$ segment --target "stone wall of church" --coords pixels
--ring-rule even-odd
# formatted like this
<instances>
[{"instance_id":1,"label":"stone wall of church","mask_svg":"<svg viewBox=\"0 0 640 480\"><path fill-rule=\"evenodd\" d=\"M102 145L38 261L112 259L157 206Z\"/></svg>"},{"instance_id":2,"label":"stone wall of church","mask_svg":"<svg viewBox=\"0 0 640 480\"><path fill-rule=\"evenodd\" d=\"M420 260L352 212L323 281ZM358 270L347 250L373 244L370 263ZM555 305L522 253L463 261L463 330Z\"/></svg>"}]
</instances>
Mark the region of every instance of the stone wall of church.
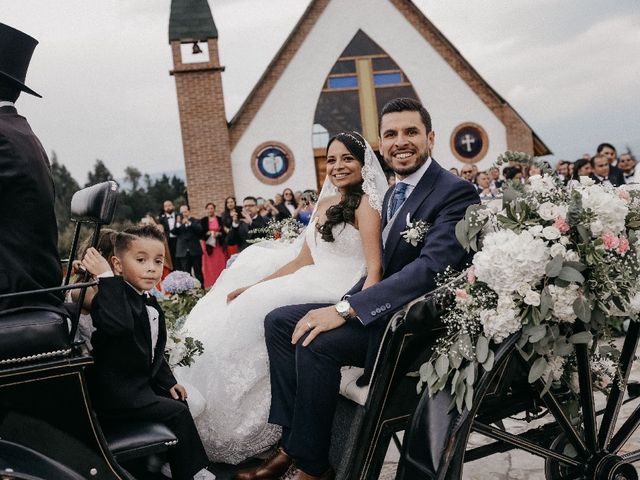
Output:
<instances>
[{"instance_id":1,"label":"stone wall of church","mask_svg":"<svg viewBox=\"0 0 640 480\"><path fill-rule=\"evenodd\" d=\"M313 116L323 84L335 61L360 28L395 60L411 82L420 99L431 113L436 137L434 156L444 167L463 165L454 156L450 147L450 136L459 124L471 122L479 125L488 133L489 143L486 155L477 165L481 169L489 167L499 154L507 149L507 131L503 122L461 77L456 70L407 20L389 0L366 0L366 9L362 8L365 0L331 0L279 79L269 77L266 81L275 83L254 118L241 133L237 133L231 155L236 195L240 197L250 194L271 197L288 185L295 190L314 187L316 183L312 141ZM295 159L295 169L288 181L278 185L268 185L260 181L251 170L252 155L257 146L270 141L282 143L290 149Z\"/></svg>"}]
</instances>

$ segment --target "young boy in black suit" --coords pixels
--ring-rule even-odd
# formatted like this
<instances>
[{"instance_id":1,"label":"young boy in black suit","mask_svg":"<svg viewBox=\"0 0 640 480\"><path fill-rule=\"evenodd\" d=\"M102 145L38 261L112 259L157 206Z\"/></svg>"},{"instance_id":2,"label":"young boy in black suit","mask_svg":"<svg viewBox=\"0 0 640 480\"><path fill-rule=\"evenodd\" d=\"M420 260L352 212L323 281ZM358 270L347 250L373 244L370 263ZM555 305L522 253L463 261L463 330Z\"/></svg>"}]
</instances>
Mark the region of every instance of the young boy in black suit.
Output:
<instances>
[{"instance_id":1,"label":"young boy in black suit","mask_svg":"<svg viewBox=\"0 0 640 480\"><path fill-rule=\"evenodd\" d=\"M108 262L96 249L89 249L82 261L87 270L99 279L98 291L92 303L91 313L96 330L92 337L93 352L95 363L90 380L92 399L101 418L105 419L158 421L167 425L177 437L179 443L168 452L173 479L178 480L202 479L210 480L216 477L206 469L209 462L186 402L187 392L175 379L164 357L166 331L163 312L155 298L145 293L155 286L161 277L164 258L164 235L153 226L139 226L126 229L116 235L112 260L114 275Z\"/></svg>"}]
</instances>

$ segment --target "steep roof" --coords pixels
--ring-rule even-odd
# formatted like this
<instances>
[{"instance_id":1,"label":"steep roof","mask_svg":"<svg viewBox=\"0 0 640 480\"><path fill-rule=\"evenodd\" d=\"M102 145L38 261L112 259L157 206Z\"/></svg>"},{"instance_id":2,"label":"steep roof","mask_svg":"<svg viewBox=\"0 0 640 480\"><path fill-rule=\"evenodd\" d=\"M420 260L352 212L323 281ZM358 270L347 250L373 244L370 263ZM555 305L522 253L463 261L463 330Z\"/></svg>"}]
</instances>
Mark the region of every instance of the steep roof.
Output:
<instances>
[{"instance_id":1,"label":"steep roof","mask_svg":"<svg viewBox=\"0 0 640 480\"><path fill-rule=\"evenodd\" d=\"M169 41L179 40L188 41L201 41L210 38L218 38L218 32L207 0L172 0L171 5L169 25Z\"/></svg>"},{"instance_id":2,"label":"steep roof","mask_svg":"<svg viewBox=\"0 0 640 480\"><path fill-rule=\"evenodd\" d=\"M517 112L480 75L445 36L424 14L411 0L389 0L405 17L410 24L418 31L461 77L493 113L504 122L509 117L515 117L530 130L533 137L534 155L541 156L553 153ZM328 4L331 0L312 0L294 28L272 60L230 123L230 139L233 148L258 111L274 86Z\"/></svg>"}]
</instances>

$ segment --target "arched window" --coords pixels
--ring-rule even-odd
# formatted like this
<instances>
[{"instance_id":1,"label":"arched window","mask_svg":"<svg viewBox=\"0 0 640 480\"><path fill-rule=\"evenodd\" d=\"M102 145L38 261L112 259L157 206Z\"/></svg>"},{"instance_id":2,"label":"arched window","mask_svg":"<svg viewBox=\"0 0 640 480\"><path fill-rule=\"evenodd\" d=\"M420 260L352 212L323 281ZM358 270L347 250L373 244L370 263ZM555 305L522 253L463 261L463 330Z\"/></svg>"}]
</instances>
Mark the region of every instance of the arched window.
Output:
<instances>
[{"instance_id":1,"label":"arched window","mask_svg":"<svg viewBox=\"0 0 640 480\"><path fill-rule=\"evenodd\" d=\"M317 123L313 125L312 133L313 137L312 136L313 142L313 148L325 148L330 138L329 131L322 125Z\"/></svg>"},{"instance_id":2,"label":"arched window","mask_svg":"<svg viewBox=\"0 0 640 480\"><path fill-rule=\"evenodd\" d=\"M359 30L335 63L326 80L316 108L314 124L322 125L331 137L340 131L351 130L362 132L366 139L373 145L377 144L378 132L378 112L387 101L399 97L407 97L418 98L410 82L402 70L390 56L368 36L363 31Z\"/></svg>"}]
</instances>

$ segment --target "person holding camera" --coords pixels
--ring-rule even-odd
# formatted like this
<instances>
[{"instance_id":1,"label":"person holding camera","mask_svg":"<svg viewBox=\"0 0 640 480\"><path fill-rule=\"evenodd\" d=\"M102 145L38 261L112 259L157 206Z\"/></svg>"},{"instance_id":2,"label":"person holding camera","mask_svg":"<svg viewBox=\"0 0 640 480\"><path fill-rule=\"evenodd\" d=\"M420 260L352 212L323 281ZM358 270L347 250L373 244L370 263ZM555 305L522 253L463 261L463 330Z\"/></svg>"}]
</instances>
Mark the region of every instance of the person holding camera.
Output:
<instances>
[{"instance_id":1,"label":"person holding camera","mask_svg":"<svg viewBox=\"0 0 640 480\"><path fill-rule=\"evenodd\" d=\"M204 280L202 272L202 250L200 244L200 239L202 235L201 221L191 216L189 205L182 205L180 208L180 214L176 220L175 227L170 231L177 236L176 249L176 270L184 271L189 273L193 272L194 277L204 286Z\"/></svg>"},{"instance_id":2,"label":"person holding camera","mask_svg":"<svg viewBox=\"0 0 640 480\"><path fill-rule=\"evenodd\" d=\"M316 205L316 196L314 191L310 190L305 190L302 195L300 205L296 211L297 213L296 218L301 224L308 225Z\"/></svg>"},{"instance_id":3,"label":"person holding camera","mask_svg":"<svg viewBox=\"0 0 640 480\"><path fill-rule=\"evenodd\" d=\"M252 196L244 197L242 213L239 216L236 211L231 210L232 225L229 235L238 246L240 252L249 246L249 240L254 238L255 231L266 227L268 223L268 219L259 215L259 209L256 198Z\"/></svg>"}]
</instances>

